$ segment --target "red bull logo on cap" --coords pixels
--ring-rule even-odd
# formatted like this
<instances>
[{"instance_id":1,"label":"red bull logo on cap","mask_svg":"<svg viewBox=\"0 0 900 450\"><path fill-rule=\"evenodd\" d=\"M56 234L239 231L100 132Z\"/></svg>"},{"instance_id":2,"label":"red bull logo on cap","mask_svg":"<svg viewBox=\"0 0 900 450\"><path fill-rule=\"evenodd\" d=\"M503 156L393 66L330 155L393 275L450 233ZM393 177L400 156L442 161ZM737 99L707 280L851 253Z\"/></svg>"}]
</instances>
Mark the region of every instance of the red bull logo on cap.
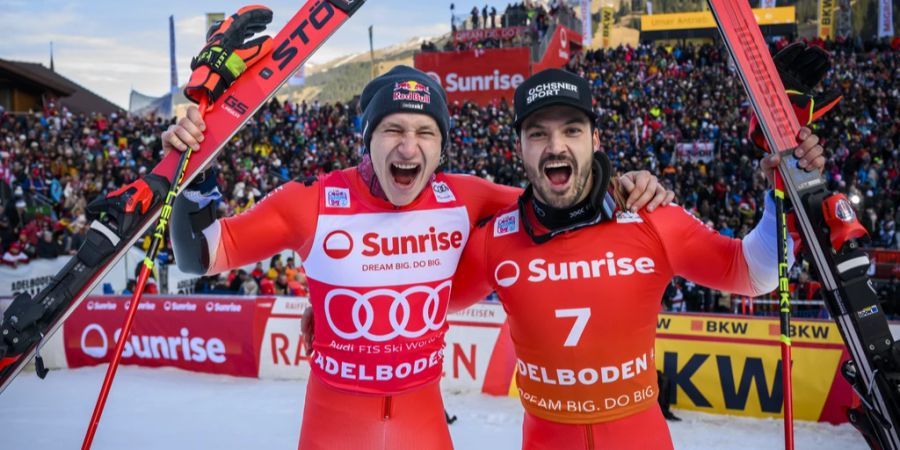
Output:
<instances>
[{"instance_id":1,"label":"red bull logo on cap","mask_svg":"<svg viewBox=\"0 0 900 450\"><path fill-rule=\"evenodd\" d=\"M407 80L409 81L396 82L394 87L393 98L394 101L411 101L430 104L430 90L429 86L413 80Z\"/></svg>"}]
</instances>

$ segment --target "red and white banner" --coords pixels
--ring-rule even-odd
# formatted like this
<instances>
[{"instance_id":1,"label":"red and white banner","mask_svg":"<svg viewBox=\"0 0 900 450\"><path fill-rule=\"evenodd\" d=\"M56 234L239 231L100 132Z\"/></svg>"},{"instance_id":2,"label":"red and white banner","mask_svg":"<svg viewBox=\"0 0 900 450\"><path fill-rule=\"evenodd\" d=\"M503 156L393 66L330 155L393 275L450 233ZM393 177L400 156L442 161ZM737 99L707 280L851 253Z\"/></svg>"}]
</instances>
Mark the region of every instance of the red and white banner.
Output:
<instances>
[{"instance_id":1,"label":"red and white banner","mask_svg":"<svg viewBox=\"0 0 900 450\"><path fill-rule=\"evenodd\" d=\"M198 372L253 377L258 376L258 338L254 334L254 317L258 303L255 298L229 297L177 297L145 296L139 307L132 331L127 339L121 363L153 367L174 367ZM93 366L110 361L131 299L124 296L86 298L63 325L64 350L69 367Z\"/></svg>"},{"instance_id":2,"label":"red and white banner","mask_svg":"<svg viewBox=\"0 0 900 450\"><path fill-rule=\"evenodd\" d=\"M710 162L714 157L714 144L711 142L684 142L682 143L677 143L675 147L675 156L677 160L695 162L699 161Z\"/></svg>"},{"instance_id":3,"label":"red and white banner","mask_svg":"<svg viewBox=\"0 0 900 450\"><path fill-rule=\"evenodd\" d=\"M485 105L504 97L511 103L515 89L529 75L530 49L526 47L499 49L478 49L452 52L416 53L415 58L415 67L423 71L440 83L447 93L449 101L472 101L481 105Z\"/></svg>"},{"instance_id":4,"label":"red and white banner","mask_svg":"<svg viewBox=\"0 0 900 450\"><path fill-rule=\"evenodd\" d=\"M300 326L301 316L308 304L305 298L275 297L246 297L180 296L176 297L150 297L143 301L125 349L123 363L153 367L168 366L199 372L271 379L308 379L309 373ZM778 319L727 315L661 314L658 320L657 353L657 369L677 374L678 406L696 410L761 417L776 417L780 411L780 392L770 386L779 386L779 372L767 369L778 366ZM442 386L452 390L476 390L494 395L517 395L513 378L516 368L516 358L504 310L498 302L484 302L447 317L450 325L446 338ZM845 422L845 412L853 393L836 371L847 354L833 321L803 320L791 326L797 349L795 368L821 380L795 392L795 404L806 420ZM119 296L94 296L87 298L63 325L63 332L50 337L41 350L49 368L93 366L109 360L130 298ZM757 388L735 390L738 379ZM683 361L695 368L689 373L678 373ZM716 353L716 362L709 364L707 355Z\"/></svg>"},{"instance_id":5,"label":"red and white banner","mask_svg":"<svg viewBox=\"0 0 900 450\"><path fill-rule=\"evenodd\" d=\"M581 48L582 40L582 35L575 31L562 25L557 25L540 61L534 64L532 69L532 73L537 73L549 68L560 68L565 66L568 62L572 54L572 51Z\"/></svg>"},{"instance_id":6,"label":"red and white banner","mask_svg":"<svg viewBox=\"0 0 900 450\"><path fill-rule=\"evenodd\" d=\"M515 27L477 29L458 31L454 34L454 40L458 42L480 41L488 39L510 39L520 35L525 35L528 31L528 27L522 26Z\"/></svg>"},{"instance_id":7,"label":"red and white banner","mask_svg":"<svg viewBox=\"0 0 900 450\"><path fill-rule=\"evenodd\" d=\"M310 304L304 297L182 296L144 296L123 354L122 364L152 367L175 367L196 372L271 379L307 379L310 372L301 326L302 313ZM458 389L480 390L498 395L506 395L512 374L511 363L512 348L508 345L508 333L500 333L506 316L499 303L481 303L447 317L451 329L446 336L443 385ZM85 299L63 326L62 339L53 338L42 351L51 368L91 366L109 362L131 298L123 296L92 296Z\"/></svg>"}]
</instances>

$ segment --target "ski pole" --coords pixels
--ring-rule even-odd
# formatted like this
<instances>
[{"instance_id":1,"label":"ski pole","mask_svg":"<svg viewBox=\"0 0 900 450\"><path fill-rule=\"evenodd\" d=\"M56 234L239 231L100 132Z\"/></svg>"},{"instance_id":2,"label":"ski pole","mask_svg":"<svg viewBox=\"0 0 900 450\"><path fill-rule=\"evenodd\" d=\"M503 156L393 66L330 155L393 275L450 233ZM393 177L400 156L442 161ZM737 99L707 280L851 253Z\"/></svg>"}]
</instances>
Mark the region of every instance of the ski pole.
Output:
<instances>
[{"instance_id":1,"label":"ski pole","mask_svg":"<svg viewBox=\"0 0 900 450\"><path fill-rule=\"evenodd\" d=\"M182 154L169 190L166 195L162 209L153 233L153 239L145 257L135 287L130 306L123 324L114 352L112 359L109 364L86 434L83 441L82 450L90 450L114 377L119 365L124 346L132 327L134 318L148 278L158 254L160 245L163 240L173 204L177 196L177 192L185 173L193 148L189 147ZM204 98L200 103L199 107L202 118L207 108L208 100Z\"/></svg>"},{"instance_id":2,"label":"ski pole","mask_svg":"<svg viewBox=\"0 0 900 450\"><path fill-rule=\"evenodd\" d=\"M784 417L784 428L785 450L794 450L792 388L791 365L792 367L790 329L790 318L791 314L788 272L788 251L786 239L787 233L787 227L784 206L784 182L776 166L775 171L775 183L774 196L776 211L777 243L778 247L778 270L779 280L778 285L779 299L780 337L781 345Z\"/></svg>"}]
</instances>

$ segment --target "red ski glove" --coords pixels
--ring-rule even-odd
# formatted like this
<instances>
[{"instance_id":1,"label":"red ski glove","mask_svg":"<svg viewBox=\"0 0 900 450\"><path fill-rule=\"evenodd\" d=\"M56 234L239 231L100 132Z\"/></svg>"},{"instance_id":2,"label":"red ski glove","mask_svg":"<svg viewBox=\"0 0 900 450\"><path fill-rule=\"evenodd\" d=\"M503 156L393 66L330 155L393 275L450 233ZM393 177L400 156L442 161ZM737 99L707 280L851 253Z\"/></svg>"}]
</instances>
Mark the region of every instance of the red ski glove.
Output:
<instances>
[{"instance_id":1,"label":"red ski glove","mask_svg":"<svg viewBox=\"0 0 900 450\"><path fill-rule=\"evenodd\" d=\"M272 49L272 39L268 36L261 36L245 42L255 34L264 30L271 21L273 14L269 8L259 5L252 5L241 8L238 12L224 20L215 22L208 31L206 45L196 57L192 59L191 65L192 73L191 78L184 90L185 97L198 104L203 97L208 98L210 107L235 80L249 67L256 63Z\"/></svg>"}]
</instances>

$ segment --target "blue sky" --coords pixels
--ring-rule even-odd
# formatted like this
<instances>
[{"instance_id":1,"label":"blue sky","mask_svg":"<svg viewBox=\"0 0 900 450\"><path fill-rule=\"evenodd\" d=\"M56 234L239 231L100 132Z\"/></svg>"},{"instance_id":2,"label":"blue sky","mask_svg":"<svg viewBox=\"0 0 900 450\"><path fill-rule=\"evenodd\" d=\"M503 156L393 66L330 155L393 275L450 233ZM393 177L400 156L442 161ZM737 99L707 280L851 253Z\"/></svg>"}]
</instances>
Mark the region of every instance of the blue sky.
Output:
<instances>
[{"instance_id":1,"label":"blue sky","mask_svg":"<svg viewBox=\"0 0 900 450\"><path fill-rule=\"evenodd\" d=\"M123 107L127 107L128 97L131 87L147 95L162 95L168 88L168 15L174 15L176 28L176 54L179 82L184 83L189 77L189 60L202 47L205 34L205 13L222 12L229 14L254 1L210 0L93 0L89 1L37 0L0 0L0 22L4 30L4 37L0 41L0 58L49 64L49 43L53 40L55 68L60 73ZM368 50L367 27L375 25L374 41L377 48L399 43L418 36L435 36L449 31L449 1L402 0L370 0L311 58L312 62L323 62L339 56ZM255 0L273 9L275 15L269 34L273 36L306 0ZM455 2L457 12L468 11L476 4L480 7L487 3L502 11L508 1L481 1L475 2Z\"/></svg>"}]
</instances>

